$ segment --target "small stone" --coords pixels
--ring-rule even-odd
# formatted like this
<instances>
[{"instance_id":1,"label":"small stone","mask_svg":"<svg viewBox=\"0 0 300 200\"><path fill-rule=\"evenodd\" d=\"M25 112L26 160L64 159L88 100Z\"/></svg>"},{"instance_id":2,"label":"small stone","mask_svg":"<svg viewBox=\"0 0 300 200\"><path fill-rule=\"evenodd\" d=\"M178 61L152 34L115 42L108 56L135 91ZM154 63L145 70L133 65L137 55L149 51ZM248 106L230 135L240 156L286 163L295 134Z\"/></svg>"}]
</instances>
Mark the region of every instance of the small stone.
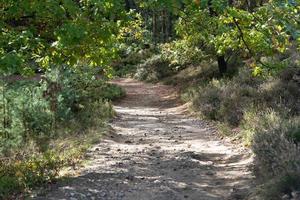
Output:
<instances>
[{"instance_id":1,"label":"small stone","mask_svg":"<svg viewBox=\"0 0 300 200\"><path fill-rule=\"evenodd\" d=\"M128 140L125 141L126 144L129 144L134 143L132 141Z\"/></svg>"},{"instance_id":2,"label":"small stone","mask_svg":"<svg viewBox=\"0 0 300 200\"><path fill-rule=\"evenodd\" d=\"M189 196L188 195L184 195L184 198L188 198Z\"/></svg>"},{"instance_id":3,"label":"small stone","mask_svg":"<svg viewBox=\"0 0 300 200\"><path fill-rule=\"evenodd\" d=\"M170 140L174 138L174 136L171 136L171 137L167 139Z\"/></svg>"},{"instance_id":4,"label":"small stone","mask_svg":"<svg viewBox=\"0 0 300 200\"><path fill-rule=\"evenodd\" d=\"M101 192L100 195L102 197L106 197L108 195L104 192Z\"/></svg>"},{"instance_id":5,"label":"small stone","mask_svg":"<svg viewBox=\"0 0 300 200\"><path fill-rule=\"evenodd\" d=\"M120 197L124 197L126 195L122 192L121 192L117 195Z\"/></svg>"},{"instance_id":6,"label":"small stone","mask_svg":"<svg viewBox=\"0 0 300 200\"><path fill-rule=\"evenodd\" d=\"M185 183L180 183L182 182L178 183L178 188L185 189L189 188L187 187L189 186Z\"/></svg>"},{"instance_id":7,"label":"small stone","mask_svg":"<svg viewBox=\"0 0 300 200\"><path fill-rule=\"evenodd\" d=\"M207 161L207 165L212 165L215 164L211 161Z\"/></svg>"},{"instance_id":8,"label":"small stone","mask_svg":"<svg viewBox=\"0 0 300 200\"><path fill-rule=\"evenodd\" d=\"M286 194L282 196L281 199L284 200L290 200L290 199L289 195Z\"/></svg>"},{"instance_id":9,"label":"small stone","mask_svg":"<svg viewBox=\"0 0 300 200\"><path fill-rule=\"evenodd\" d=\"M296 199L300 199L300 191L294 191L291 193L293 198Z\"/></svg>"},{"instance_id":10,"label":"small stone","mask_svg":"<svg viewBox=\"0 0 300 200\"><path fill-rule=\"evenodd\" d=\"M129 175L125 177L127 178L125 179L132 181L134 180L134 176L130 175Z\"/></svg>"},{"instance_id":11,"label":"small stone","mask_svg":"<svg viewBox=\"0 0 300 200\"><path fill-rule=\"evenodd\" d=\"M155 183L156 184L161 182L158 180L156 180L152 183Z\"/></svg>"},{"instance_id":12,"label":"small stone","mask_svg":"<svg viewBox=\"0 0 300 200\"><path fill-rule=\"evenodd\" d=\"M221 185L223 183L221 181L217 181L216 180L215 185Z\"/></svg>"},{"instance_id":13,"label":"small stone","mask_svg":"<svg viewBox=\"0 0 300 200\"><path fill-rule=\"evenodd\" d=\"M205 175L207 175L211 176L215 174L213 171L209 171L205 173L207 174Z\"/></svg>"}]
</instances>

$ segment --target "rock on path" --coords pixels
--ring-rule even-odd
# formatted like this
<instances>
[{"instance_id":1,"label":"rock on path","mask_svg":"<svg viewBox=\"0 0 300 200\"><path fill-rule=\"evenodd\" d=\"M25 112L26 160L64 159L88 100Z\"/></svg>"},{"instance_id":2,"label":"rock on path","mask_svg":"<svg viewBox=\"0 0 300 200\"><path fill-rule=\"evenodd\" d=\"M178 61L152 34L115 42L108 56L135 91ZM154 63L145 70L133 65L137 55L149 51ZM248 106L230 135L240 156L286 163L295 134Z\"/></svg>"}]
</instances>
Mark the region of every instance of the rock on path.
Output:
<instances>
[{"instance_id":1,"label":"rock on path","mask_svg":"<svg viewBox=\"0 0 300 200\"><path fill-rule=\"evenodd\" d=\"M110 135L104 137L100 143L96 145L88 152L89 162L79 170L78 175L57 183L52 186L46 191L34 198L42 200L61 200L65 199L76 200L82 199L117 200L207 200L243 199L251 184L252 176L248 168L251 163L251 157L239 148L218 139L215 135L215 129L204 122L187 116L183 113L185 106L179 104L175 90L168 86L147 84L129 79L120 79L113 82L124 87L127 92L127 97L114 105L118 115L111 124L114 130Z\"/></svg>"}]
</instances>

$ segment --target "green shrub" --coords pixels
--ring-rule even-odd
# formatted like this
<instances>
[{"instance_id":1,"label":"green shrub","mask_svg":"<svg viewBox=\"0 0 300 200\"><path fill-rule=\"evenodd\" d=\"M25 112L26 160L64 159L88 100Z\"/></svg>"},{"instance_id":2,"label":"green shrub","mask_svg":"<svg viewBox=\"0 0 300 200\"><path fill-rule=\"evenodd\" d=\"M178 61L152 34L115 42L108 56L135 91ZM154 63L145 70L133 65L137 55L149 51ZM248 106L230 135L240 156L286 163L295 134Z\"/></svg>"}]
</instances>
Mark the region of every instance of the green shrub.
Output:
<instances>
[{"instance_id":1,"label":"green shrub","mask_svg":"<svg viewBox=\"0 0 300 200\"><path fill-rule=\"evenodd\" d=\"M12 83L5 83L2 88L2 94L4 94L0 96L1 106L0 105L1 113L5 113L1 117L1 121L2 121L0 130L1 132L0 143L4 145L0 149L0 154L7 154L9 157L9 153L19 148L25 142L30 138L39 138L39 136L43 136L47 135L50 136L53 132L53 114L50 110L49 103L43 97L44 85L40 85L33 81L19 81Z\"/></svg>"},{"instance_id":2,"label":"green shrub","mask_svg":"<svg viewBox=\"0 0 300 200\"><path fill-rule=\"evenodd\" d=\"M135 78L139 79L140 80L153 81L157 81L163 78L172 74L172 70L169 65L169 63L167 60L163 59L161 55L154 55L141 64L137 66L137 72L136 70Z\"/></svg>"},{"instance_id":3,"label":"green shrub","mask_svg":"<svg viewBox=\"0 0 300 200\"><path fill-rule=\"evenodd\" d=\"M99 124L101 120L106 119L112 116L112 108L108 102L115 99L119 98L125 95L125 93L120 87L110 84L106 83L104 80L98 79L92 74L88 72L83 71L75 72L77 71L67 70L62 71L58 70L55 70L46 76L47 82L51 84L58 85L59 91L53 91L58 93L49 97L55 96L56 98L54 100L57 105L56 116L57 121L62 123L75 122L70 124L75 124L79 123L82 128Z\"/></svg>"},{"instance_id":4,"label":"green shrub","mask_svg":"<svg viewBox=\"0 0 300 200\"><path fill-rule=\"evenodd\" d=\"M5 163L1 160L0 167L0 198L5 198L9 194L16 194L27 188L30 188L37 185L45 183L54 179L58 174L59 170L62 166L62 163L59 157L53 152L50 151L40 156L32 156L26 160L7 160Z\"/></svg>"},{"instance_id":5,"label":"green shrub","mask_svg":"<svg viewBox=\"0 0 300 200\"><path fill-rule=\"evenodd\" d=\"M142 63L146 60L150 58L155 53L155 49L152 48L142 49L138 45L137 47L131 46L126 46L122 47L121 52L120 59L114 62L113 64L113 68L116 76L121 76L121 77L130 75L130 76L134 74L136 70L138 65Z\"/></svg>"},{"instance_id":6,"label":"green shrub","mask_svg":"<svg viewBox=\"0 0 300 200\"><path fill-rule=\"evenodd\" d=\"M53 180L64 165L73 164L75 160L79 160L85 149L85 145L91 141L83 137L94 129L99 132L100 128L105 126L105 122L114 114L110 101L125 95L124 91L120 87L110 84L98 78L89 71L82 70L62 69L54 69L46 74L40 81L25 81L21 80L17 81L2 81L0 89L0 125L0 199L12 194L31 189L35 186ZM75 140L76 145L66 145L68 140ZM57 145L58 140L62 140L64 145ZM70 152L70 155L64 156L65 152ZM99 137L96 133L92 134ZM88 137L93 138L90 134Z\"/></svg>"},{"instance_id":7,"label":"green shrub","mask_svg":"<svg viewBox=\"0 0 300 200\"><path fill-rule=\"evenodd\" d=\"M184 40L175 40L175 41L161 45L160 50L161 48L161 53L164 58L171 61L171 63L179 67L179 69L183 69L184 68L190 64L198 64L203 61L205 57L203 51L197 47L193 45L188 41Z\"/></svg>"}]
</instances>

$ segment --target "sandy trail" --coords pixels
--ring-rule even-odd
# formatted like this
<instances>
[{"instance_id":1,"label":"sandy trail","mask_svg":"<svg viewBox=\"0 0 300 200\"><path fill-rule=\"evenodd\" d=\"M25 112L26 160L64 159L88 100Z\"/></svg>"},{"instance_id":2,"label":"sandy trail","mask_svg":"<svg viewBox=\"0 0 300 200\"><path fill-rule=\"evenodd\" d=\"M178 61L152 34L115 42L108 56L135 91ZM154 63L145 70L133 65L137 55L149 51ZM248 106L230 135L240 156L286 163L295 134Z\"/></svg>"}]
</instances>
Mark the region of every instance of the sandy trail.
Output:
<instances>
[{"instance_id":1,"label":"sandy trail","mask_svg":"<svg viewBox=\"0 0 300 200\"><path fill-rule=\"evenodd\" d=\"M217 138L215 129L203 121L187 116L182 112L186 109L178 101L174 89L168 86L147 84L130 79L117 79L115 83L125 88L128 96L114 106L118 116L111 123L114 131L88 152L89 161L80 171L78 176L71 177L66 180L53 185L49 190L34 199L51 199L55 200L70 199L131 200L206 200L243 199L252 182L252 176L248 168L251 163L251 158L247 152L229 143Z\"/></svg>"}]
</instances>

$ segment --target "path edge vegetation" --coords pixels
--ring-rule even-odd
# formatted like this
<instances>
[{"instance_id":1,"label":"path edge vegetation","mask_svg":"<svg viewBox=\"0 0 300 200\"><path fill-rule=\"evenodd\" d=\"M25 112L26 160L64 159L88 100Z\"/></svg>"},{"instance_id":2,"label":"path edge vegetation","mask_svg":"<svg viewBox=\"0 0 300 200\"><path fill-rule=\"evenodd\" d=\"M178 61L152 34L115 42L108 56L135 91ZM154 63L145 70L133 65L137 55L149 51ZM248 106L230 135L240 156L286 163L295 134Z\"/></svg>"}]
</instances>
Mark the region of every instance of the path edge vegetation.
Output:
<instances>
[{"instance_id":1,"label":"path edge vegetation","mask_svg":"<svg viewBox=\"0 0 300 200\"><path fill-rule=\"evenodd\" d=\"M121 32L131 18L131 14L126 11L122 2L116 0L100 1L74 1L70 0L54 1L40 1L6 0L0 2L0 27L1 31L0 38L0 140L0 199L7 199L23 198L36 187L49 183L57 178L62 168L69 166L74 166L81 161L87 148L94 143L98 141L102 134L107 133L107 121L115 115L110 101L125 96L124 90L107 82L112 76L111 62L119 56L117 50L123 39Z\"/></svg>"}]
</instances>

